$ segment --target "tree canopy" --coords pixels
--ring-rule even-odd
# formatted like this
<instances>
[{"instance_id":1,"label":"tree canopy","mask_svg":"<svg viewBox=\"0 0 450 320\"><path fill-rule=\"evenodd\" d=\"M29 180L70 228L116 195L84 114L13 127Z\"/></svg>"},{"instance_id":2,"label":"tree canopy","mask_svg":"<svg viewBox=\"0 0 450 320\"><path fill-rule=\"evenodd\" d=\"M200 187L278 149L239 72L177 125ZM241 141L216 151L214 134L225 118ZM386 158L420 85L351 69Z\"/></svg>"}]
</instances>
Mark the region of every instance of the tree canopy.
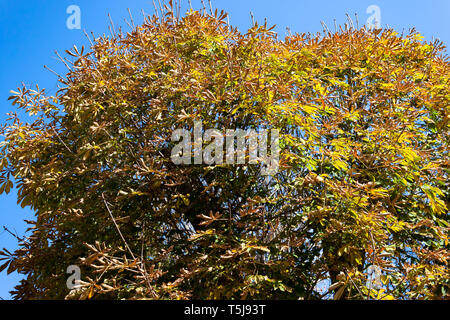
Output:
<instances>
[{"instance_id":1,"label":"tree canopy","mask_svg":"<svg viewBox=\"0 0 450 320\"><path fill-rule=\"evenodd\" d=\"M147 16L141 25L94 39L89 50L75 47L66 51L67 74L59 77L61 88L55 95L47 95L43 89L22 87L10 97L12 103L35 118L27 124L14 112L0 130L4 138L0 151L0 193L9 192L15 182L20 205L35 210L35 221L29 221L29 231L15 252L0 251L7 272L17 271L25 276L12 293L15 299L322 299L449 299L449 146L450 64L441 41L427 42L414 30L402 35L391 29L370 30L349 26L316 34L290 34L281 40L269 25L255 23L245 34L227 23L225 12L190 11L181 16L170 6L164 14ZM280 130L280 157L278 173L268 178L260 173L261 163L234 165L175 165L170 157L173 146L172 132L180 127L190 130L199 119L205 128L230 129L276 128ZM81 266L81 287L69 290L66 285L68 265ZM381 271L380 283L375 286L367 279L374 268ZM331 285L324 291L317 285L326 279Z\"/></svg>"}]
</instances>

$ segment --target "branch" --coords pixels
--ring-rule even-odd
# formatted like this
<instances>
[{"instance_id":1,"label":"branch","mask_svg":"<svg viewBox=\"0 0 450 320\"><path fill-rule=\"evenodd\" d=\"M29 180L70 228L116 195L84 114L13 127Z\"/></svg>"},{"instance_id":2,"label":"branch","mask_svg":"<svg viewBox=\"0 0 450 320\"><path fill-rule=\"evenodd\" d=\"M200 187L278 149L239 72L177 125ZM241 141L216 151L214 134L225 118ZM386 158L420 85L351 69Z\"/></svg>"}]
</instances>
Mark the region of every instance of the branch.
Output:
<instances>
[{"instance_id":1,"label":"branch","mask_svg":"<svg viewBox=\"0 0 450 320\"><path fill-rule=\"evenodd\" d=\"M24 238L20 238L17 234L12 232L5 226L3 226L4 231L8 232L10 234L20 242L24 241Z\"/></svg>"},{"instance_id":2,"label":"branch","mask_svg":"<svg viewBox=\"0 0 450 320\"><path fill-rule=\"evenodd\" d=\"M102 193L102 198L108 212L119 234L127 249L131 255L134 261L136 261L137 260L129 246L122 233L121 232L119 227L112 213L104 196L104 193ZM156 293L152 287L149 278L149 276L145 267L144 261L143 260L141 256L141 260L140 262L142 266L143 270L139 268L139 272L143 273L143 275L145 279L153 297L157 297Z\"/></svg>"},{"instance_id":3,"label":"branch","mask_svg":"<svg viewBox=\"0 0 450 320\"><path fill-rule=\"evenodd\" d=\"M134 260L136 260L136 259L134 255L120 230L120 229L113 215L112 214L111 210L110 210L103 193L102 194L102 198L108 212L119 234L127 249L131 255Z\"/></svg>"}]
</instances>

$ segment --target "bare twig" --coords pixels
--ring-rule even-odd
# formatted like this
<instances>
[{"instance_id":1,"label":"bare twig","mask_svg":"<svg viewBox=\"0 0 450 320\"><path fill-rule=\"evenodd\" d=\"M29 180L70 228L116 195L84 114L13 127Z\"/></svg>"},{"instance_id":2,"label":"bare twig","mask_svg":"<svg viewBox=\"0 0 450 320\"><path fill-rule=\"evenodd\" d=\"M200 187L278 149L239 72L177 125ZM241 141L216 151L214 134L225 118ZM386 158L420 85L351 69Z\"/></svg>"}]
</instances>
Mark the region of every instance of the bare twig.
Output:
<instances>
[{"instance_id":1,"label":"bare twig","mask_svg":"<svg viewBox=\"0 0 450 320\"><path fill-rule=\"evenodd\" d=\"M74 154L74 152L66 145L57 132L54 127L51 127L51 128L54 132L59 140L65 147L70 153Z\"/></svg>"},{"instance_id":2,"label":"bare twig","mask_svg":"<svg viewBox=\"0 0 450 320\"><path fill-rule=\"evenodd\" d=\"M135 27L134 20L131 12L129 8L128 7L128 11L130 18L131 22L133 26L134 29Z\"/></svg>"},{"instance_id":3,"label":"bare twig","mask_svg":"<svg viewBox=\"0 0 450 320\"><path fill-rule=\"evenodd\" d=\"M48 70L57 76L61 79L62 77L57 73L56 72L45 65L44 64L44 68Z\"/></svg>"},{"instance_id":4,"label":"bare twig","mask_svg":"<svg viewBox=\"0 0 450 320\"><path fill-rule=\"evenodd\" d=\"M11 231L5 226L3 226L4 231L8 232L10 234L20 242L21 242L25 239L20 237L17 234L17 233L18 232L14 233Z\"/></svg>"},{"instance_id":5,"label":"bare twig","mask_svg":"<svg viewBox=\"0 0 450 320\"><path fill-rule=\"evenodd\" d=\"M95 46L94 45L90 38L85 29L83 29L83 32L88 40L90 42L91 46Z\"/></svg>"},{"instance_id":6,"label":"bare twig","mask_svg":"<svg viewBox=\"0 0 450 320\"><path fill-rule=\"evenodd\" d=\"M112 29L112 34L115 38L116 34L116 33L113 21L112 20L111 16L108 12L108 15Z\"/></svg>"},{"instance_id":7,"label":"bare twig","mask_svg":"<svg viewBox=\"0 0 450 320\"><path fill-rule=\"evenodd\" d=\"M72 70L68 64L66 62L60 55L56 50L54 51L56 55L57 55L61 62L62 61L68 69L69 71L73 71Z\"/></svg>"},{"instance_id":8,"label":"bare twig","mask_svg":"<svg viewBox=\"0 0 450 320\"><path fill-rule=\"evenodd\" d=\"M104 193L102 193L102 198L106 207L107 210L118 232L127 249L131 255L134 260L136 260L136 259L128 244L120 230L120 229L109 207L104 196Z\"/></svg>"},{"instance_id":9,"label":"bare twig","mask_svg":"<svg viewBox=\"0 0 450 320\"><path fill-rule=\"evenodd\" d=\"M212 16L213 14L213 12L211 0L208 0L209 4L210 12Z\"/></svg>"}]
</instances>

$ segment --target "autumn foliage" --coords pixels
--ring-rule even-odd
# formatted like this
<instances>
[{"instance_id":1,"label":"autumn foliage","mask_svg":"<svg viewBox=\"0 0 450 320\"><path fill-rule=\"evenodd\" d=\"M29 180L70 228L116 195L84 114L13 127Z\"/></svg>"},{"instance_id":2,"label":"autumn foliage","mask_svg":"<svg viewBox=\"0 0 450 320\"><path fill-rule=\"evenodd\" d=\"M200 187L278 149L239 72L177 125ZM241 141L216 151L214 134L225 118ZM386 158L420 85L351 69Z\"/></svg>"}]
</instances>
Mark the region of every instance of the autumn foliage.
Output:
<instances>
[{"instance_id":1,"label":"autumn foliage","mask_svg":"<svg viewBox=\"0 0 450 320\"><path fill-rule=\"evenodd\" d=\"M67 51L68 74L59 78L61 88L54 97L39 89L21 88L11 97L12 103L35 117L33 123L25 123L14 112L2 129L0 192L9 192L14 181L20 205L32 207L37 216L16 252L2 251L3 268L26 275L12 294L17 299L79 298L84 299L308 299L449 299L449 144L450 66L442 42L425 42L415 30L401 35L392 30L370 30L348 26L319 34L293 34L280 39L269 26L256 23L245 34L228 24L224 12L191 11L180 17L169 7L164 16L155 14L129 32L119 32L94 39L90 50L75 48ZM236 165L176 165L171 161L172 133L177 128L192 129L195 120L202 120L204 128L233 129L276 128L280 130L280 164L278 174L268 179L260 174L260 164ZM66 286L68 265L81 266L81 287L70 291ZM370 266L381 269L381 283L374 287L367 278ZM328 281L324 292L318 284Z\"/></svg>"}]
</instances>

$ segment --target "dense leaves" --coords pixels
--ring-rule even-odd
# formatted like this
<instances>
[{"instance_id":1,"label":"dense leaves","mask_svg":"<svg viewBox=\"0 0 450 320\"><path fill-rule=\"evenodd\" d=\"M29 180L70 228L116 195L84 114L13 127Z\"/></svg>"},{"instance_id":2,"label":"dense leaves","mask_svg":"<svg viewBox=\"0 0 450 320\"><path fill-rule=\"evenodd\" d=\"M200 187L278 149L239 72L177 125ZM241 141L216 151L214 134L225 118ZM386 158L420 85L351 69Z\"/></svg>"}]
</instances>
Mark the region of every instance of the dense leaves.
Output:
<instances>
[{"instance_id":1,"label":"dense leaves","mask_svg":"<svg viewBox=\"0 0 450 320\"><path fill-rule=\"evenodd\" d=\"M256 24L244 34L226 23L226 14L191 11L179 19L169 8L164 17L150 16L132 31L94 39L91 50L74 48L67 51L70 71L58 80L63 86L55 96L47 96L43 90L23 87L11 97L12 103L36 117L33 123L23 123L15 113L2 130L0 192L9 192L15 180L20 204L36 211L36 221L29 221L29 233L15 252L0 252L6 259L5 266L26 276L13 292L15 299L69 298L232 299L316 299L333 297L337 299L436 299L449 297L449 143L450 65L440 41L424 42L415 30L404 36L392 30L341 29L333 33L289 35L281 41L269 26ZM259 165L176 165L171 161L172 133L177 128L193 129L194 120L202 120L204 128L230 129L279 128L281 155L279 173L268 179L260 174ZM66 270L69 265L81 265L82 287L68 292ZM381 270L381 284L373 287L367 275L374 266ZM332 285L323 290L324 279Z\"/></svg>"}]
</instances>

